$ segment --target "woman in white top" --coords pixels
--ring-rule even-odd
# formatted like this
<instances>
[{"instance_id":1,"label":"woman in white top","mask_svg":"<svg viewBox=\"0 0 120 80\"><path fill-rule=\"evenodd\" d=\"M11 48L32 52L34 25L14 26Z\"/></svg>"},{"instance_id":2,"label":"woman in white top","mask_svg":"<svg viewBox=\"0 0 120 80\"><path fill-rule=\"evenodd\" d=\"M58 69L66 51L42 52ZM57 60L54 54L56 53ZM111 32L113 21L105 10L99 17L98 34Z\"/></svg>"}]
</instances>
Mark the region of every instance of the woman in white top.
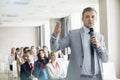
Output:
<instances>
[{"instance_id":1,"label":"woman in white top","mask_svg":"<svg viewBox=\"0 0 120 80\"><path fill-rule=\"evenodd\" d=\"M11 53L9 57L8 58L10 71L13 71L13 61L15 61L15 50L16 52L15 48L12 48L11 51Z\"/></svg>"},{"instance_id":2,"label":"woman in white top","mask_svg":"<svg viewBox=\"0 0 120 80\"><path fill-rule=\"evenodd\" d=\"M51 61L46 65L46 69L48 73L49 79L50 80L63 80L65 77L65 75L61 62L57 61L58 55L56 52L51 52L50 57L51 55Z\"/></svg>"}]
</instances>

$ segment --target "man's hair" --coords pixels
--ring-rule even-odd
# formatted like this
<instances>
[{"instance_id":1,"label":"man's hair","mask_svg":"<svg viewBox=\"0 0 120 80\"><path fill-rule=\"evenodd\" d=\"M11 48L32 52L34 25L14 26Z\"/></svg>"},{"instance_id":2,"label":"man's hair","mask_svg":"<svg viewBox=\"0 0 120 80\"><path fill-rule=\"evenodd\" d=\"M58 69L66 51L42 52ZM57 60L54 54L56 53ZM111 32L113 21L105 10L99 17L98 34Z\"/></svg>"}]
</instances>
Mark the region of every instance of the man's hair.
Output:
<instances>
[{"instance_id":1,"label":"man's hair","mask_svg":"<svg viewBox=\"0 0 120 80\"><path fill-rule=\"evenodd\" d=\"M29 53L31 56L31 50L27 50L26 52L25 50L25 54Z\"/></svg>"},{"instance_id":2,"label":"man's hair","mask_svg":"<svg viewBox=\"0 0 120 80\"><path fill-rule=\"evenodd\" d=\"M28 50L29 48L29 47L24 47L23 51L25 54L26 50Z\"/></svg>"},{"instance_id":3,"label":"man's hair","mask_svg":"<svg viewBox=\"0 0 120 80\"><path fill-rule=\"evenodd\" d=\"M84 17L84 13L87 12L93 11L97 14L96 10L95 9L91 7L88 7L84 9L82 13L82 17Z\"/></svg>"},{"instance_id":4,"label":"man's hair","mask_svg":"<svg viewBox=\"0 0 120 80\"><path fill-rule=\"evenodd\" d=\"M41 59L40 54L41 54L40 51L43 51L44 53L44 49L40 49L38 54L37 55L38 59Z\"/></svg>"},{"instance_id":5,"label":"man's hair","mask_svg":"<svg viewBox=\"0 0 120 80\"><path fill-rule=\"evenodd\" d=\"M15 49L19 51L19 48L17 48Z\"/></svg>"},{"instance_id":6,"label":"man's hair","mask_svg":"<svg viewBox=\"0 0 120 80\"><path fill-rule=\"evenodd\" d=\"M44 45L43 48L48 48L48 47Z\"/></svg>"}]
</instances>

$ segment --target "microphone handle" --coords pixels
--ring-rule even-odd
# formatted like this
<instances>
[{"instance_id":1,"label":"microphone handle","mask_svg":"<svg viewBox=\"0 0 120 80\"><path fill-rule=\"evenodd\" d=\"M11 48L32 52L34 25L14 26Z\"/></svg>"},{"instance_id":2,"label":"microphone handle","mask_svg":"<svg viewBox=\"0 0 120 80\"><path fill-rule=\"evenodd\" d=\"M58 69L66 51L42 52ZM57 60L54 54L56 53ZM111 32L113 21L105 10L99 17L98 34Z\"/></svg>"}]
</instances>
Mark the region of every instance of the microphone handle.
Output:
<instances>
[{"instance_id":1,"label":"microphone handle","mask_svg":"<svg viewBox=\"0 0 120 80\"><path fill-rule=\"evenodd\" d=\"M91 45L95 48L96 48L96 44L91 43L93 44Z\"/></svg>"},{"instance_id":2,"label":"microphone handle","mask_svg":"<svg viewBox=\"0 0 120 80\"><path fill-rule=\"evenodd\" d=\"M93 44L91 41L92 46L95 48L96 48L96 44ZM91 39L93 35L94 37L94 32L91 33Z\"/></svg>"}]
</instances>

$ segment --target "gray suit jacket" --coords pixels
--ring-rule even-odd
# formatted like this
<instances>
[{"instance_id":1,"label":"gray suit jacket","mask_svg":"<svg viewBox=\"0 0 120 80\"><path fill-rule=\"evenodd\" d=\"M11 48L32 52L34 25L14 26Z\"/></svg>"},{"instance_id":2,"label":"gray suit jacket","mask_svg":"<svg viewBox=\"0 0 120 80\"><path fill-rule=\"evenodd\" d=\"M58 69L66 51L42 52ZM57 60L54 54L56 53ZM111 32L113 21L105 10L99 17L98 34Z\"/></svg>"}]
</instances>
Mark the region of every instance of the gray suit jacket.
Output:
<instances>
[{"instance_id":1,"label":"gray suit jacket","mask_svg":"<svg viewBox=\"0 0 120 80\"><path fill-rule=\"evenodd\" d=\"M84 39L83 41L84 34L83 36L84 31L83 27L80 29L78 29L70 31L66 37L65 37L61 40L57 39L59 38L56 39L52 37L51 38L50 43L51 41L51 49L54 51L58 51L56 50L67 48L65 47L70 47L71 51L70 62L68 67L67 78L66 80L80 80L80 75L82 67L84 55L84 51L87 49L84 49L83 44ZM101 46L98 49L94 50L97 55L98 58L103 62L107 62L108 60L108 56L104 42L104 40L103 36L98 33L96 33L96 36L98 40L99 41Z\"/></svg>"}]
</instances>

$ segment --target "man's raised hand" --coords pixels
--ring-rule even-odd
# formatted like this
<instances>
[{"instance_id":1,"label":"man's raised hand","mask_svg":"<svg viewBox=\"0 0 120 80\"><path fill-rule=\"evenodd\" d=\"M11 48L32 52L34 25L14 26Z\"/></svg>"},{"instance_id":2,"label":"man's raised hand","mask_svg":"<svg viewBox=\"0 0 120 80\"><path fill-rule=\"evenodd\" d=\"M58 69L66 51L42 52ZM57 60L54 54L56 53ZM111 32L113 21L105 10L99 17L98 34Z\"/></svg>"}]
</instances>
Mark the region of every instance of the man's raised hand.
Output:
<instances>
[{"instance_id":1,"label":"man's raised hand","mask_svg":"<svg viewBox=\"0 0 120 80\"><path fill-rule=\"evenodd\" d=\"M53 33L55 37L59 37L61 33L61 22L59 21L57 22L56 23L56 27L55 25L54 33Z\"/></svg>"}]
</instances>

